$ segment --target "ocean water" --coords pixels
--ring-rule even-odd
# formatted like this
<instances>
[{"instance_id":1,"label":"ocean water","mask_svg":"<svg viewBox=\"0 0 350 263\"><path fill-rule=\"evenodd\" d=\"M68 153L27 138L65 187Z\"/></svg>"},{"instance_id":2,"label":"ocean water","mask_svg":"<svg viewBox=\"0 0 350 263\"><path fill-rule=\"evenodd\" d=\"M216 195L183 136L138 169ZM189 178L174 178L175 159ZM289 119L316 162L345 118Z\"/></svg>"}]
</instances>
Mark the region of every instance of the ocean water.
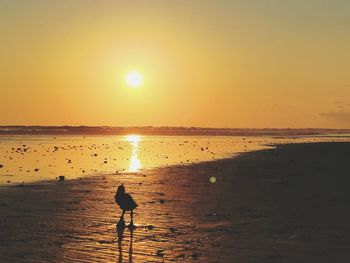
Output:
<instances>
[{"instance_id":1,"label":"ocean water","mask_svg":"<svg viewBox=\"0 0 350 263\"><path fill-rule=\"evenodd\" d=\"M147 169L171 165L183 165L210 160L230 157L246 151L251 151L271 147L272 144L323 141L349 141L349 136L337 137L323 136L289 137L253 136L249 137L227 136L141 136L137 135L119 136L39 136L30 135L26 136L0 136L0 185L32 182L46 180L55 180L62 175L67 179L73 179L92 175L117 173L137 173Z\"/></svg>"}]
</instances>

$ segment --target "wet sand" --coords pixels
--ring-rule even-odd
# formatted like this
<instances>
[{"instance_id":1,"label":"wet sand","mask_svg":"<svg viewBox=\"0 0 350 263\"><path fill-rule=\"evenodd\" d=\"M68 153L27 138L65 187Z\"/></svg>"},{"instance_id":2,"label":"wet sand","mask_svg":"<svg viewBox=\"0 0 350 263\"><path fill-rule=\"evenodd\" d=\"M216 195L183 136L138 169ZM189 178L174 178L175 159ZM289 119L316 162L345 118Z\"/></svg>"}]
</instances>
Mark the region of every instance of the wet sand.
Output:
<instances>
[{"instance_id":1,"label":"wet sand","mask_svg":"<svg viewBox=\"0 0 350 263\"><path fill-rule=\"evenodd\" d=\"M189 165L167 167L134 174L117 174L92 177L62 182L48 182L0 188L0 262L193 262L350 262L350 186L349 169L350 143L339 143L325 143L281 145L274 149L245 153L234 158ZM123 234L118 235L115 227L121 212L113 200L117 185L125 183L126 189L140 205L135 211L135 223L137 227L133 232L126 228ZM209 178L214 176L217 183L210 183Z\"/></svg>"}]
</instances>

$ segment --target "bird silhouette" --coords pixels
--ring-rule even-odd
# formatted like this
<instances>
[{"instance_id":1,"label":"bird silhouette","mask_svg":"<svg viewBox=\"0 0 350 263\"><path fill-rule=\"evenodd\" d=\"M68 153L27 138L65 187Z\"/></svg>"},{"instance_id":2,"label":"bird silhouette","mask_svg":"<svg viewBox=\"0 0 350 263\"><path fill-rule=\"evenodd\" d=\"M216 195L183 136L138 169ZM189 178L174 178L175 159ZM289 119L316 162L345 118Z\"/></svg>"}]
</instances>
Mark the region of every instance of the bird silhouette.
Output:
<instances>
[{"instance_id":1,"label":"bird silhouette","mask_svg":"<svg viewBox=\"0 0 350 263\"><path fill-rule=\"evenodd\" d=\"M118 225L121 224L125 225L124 218L125 211L130 211L130 219L131 217L130 226L132 227L134 226L133 221L133 210L136 209L137 205L135 201L133 200L132 196L126 193L124 185L119 185L116 193L114 197L115 201L123 211L119 221Z\"/></svg>"}]
</instances>

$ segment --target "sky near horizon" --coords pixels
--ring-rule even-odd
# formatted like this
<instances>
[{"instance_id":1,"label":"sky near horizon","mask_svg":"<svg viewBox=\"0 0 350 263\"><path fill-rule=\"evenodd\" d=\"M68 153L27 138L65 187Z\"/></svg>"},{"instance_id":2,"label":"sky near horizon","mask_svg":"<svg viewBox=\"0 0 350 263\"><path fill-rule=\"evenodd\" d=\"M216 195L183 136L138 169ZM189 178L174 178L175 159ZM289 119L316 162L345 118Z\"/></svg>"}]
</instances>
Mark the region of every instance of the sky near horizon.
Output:
<instances>
[{"instance_id":1,"label":"sky near horizon","mask_svg":"<svg viewBox=\"0 0 350 263\"><path fill-rule=\"evenodd\" d=\"M135 126L153 125L219 127L289 127L350 128L350 0L299 0L193 1L132 1L62 0L58 1L28 0L0 0L0 125L90 125ZM129 88L125 82L126 73L137 70L144 80L138 88Z\"/></svg>"}]
</instances>

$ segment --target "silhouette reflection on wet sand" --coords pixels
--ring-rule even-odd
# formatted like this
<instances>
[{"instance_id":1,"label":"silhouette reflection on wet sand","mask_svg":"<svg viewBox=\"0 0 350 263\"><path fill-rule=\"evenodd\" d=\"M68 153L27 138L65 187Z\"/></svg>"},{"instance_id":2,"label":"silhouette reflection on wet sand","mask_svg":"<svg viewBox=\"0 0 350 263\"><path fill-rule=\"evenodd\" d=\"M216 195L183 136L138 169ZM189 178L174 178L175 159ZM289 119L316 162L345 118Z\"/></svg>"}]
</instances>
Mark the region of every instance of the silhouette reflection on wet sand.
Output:
<instances>
[{"instance_id":1,"label":"silhouette reflection on wet sand","mask_svg":"<svg viewBox=\"0 0 350 263\"><path fill-rule=\"evenodd\" d=\"M129 260L128 262L132 263L132 254L133 250L132 246L133 238L133 232L135 228L134 224L133 223L133 211L137 206L136 202L133 200L132 196L126 193L124 185L120 185L118 188L116 193L114 197L115 201L119 206L122 210L122 214L117 224L116 229L117 227L118 246L119 256L118 263L122 263L123 261L123 257L122 242L124 237L124 233L126 226L124 218L125 211L130 211L130 218L131 220L129 225L128 226L129 231L130 229L130 233L129 256Z\"/></svg>"},{"instance_id":2,"label":"silhouette reflection on wet sand","mask_svg":"<svg viewBox=\"0 0 350 263\"><path fill-rule=\"evenodd\" d=\"M136 209L137 205L136 203L131 196L125 192L125 188L124 185L120 185L118 188L116 193L114 197L115 201L119 206L122 210L122 214L118 223L122 224L123 223L125 227L124 216L124 215L126 211L130 211L130 219L131 217L130 225L128 225L132 228L134 226L133 221L133 210Z\"/></svg>"},{"instance_id":3,"label":"silhouette reflection on wet sand","mask_svg":"<svg viewBox=\"0 0 350 263\"><path fill-rule=\"evenodd\" d=\"M126 227L125 224L124 220L122 218L118 221L117 226L117 230L118 246L118 250L119 254L118 263L122 263L123 261L123 255L122 244L124 237L124 232ZM129 226L128 228L130 232L130 238L129 249L128 258L129 258L128 262L130 263L132 262L133 248L133 234L134 228L133 226Z\"/></svg>"}]
</instances>

